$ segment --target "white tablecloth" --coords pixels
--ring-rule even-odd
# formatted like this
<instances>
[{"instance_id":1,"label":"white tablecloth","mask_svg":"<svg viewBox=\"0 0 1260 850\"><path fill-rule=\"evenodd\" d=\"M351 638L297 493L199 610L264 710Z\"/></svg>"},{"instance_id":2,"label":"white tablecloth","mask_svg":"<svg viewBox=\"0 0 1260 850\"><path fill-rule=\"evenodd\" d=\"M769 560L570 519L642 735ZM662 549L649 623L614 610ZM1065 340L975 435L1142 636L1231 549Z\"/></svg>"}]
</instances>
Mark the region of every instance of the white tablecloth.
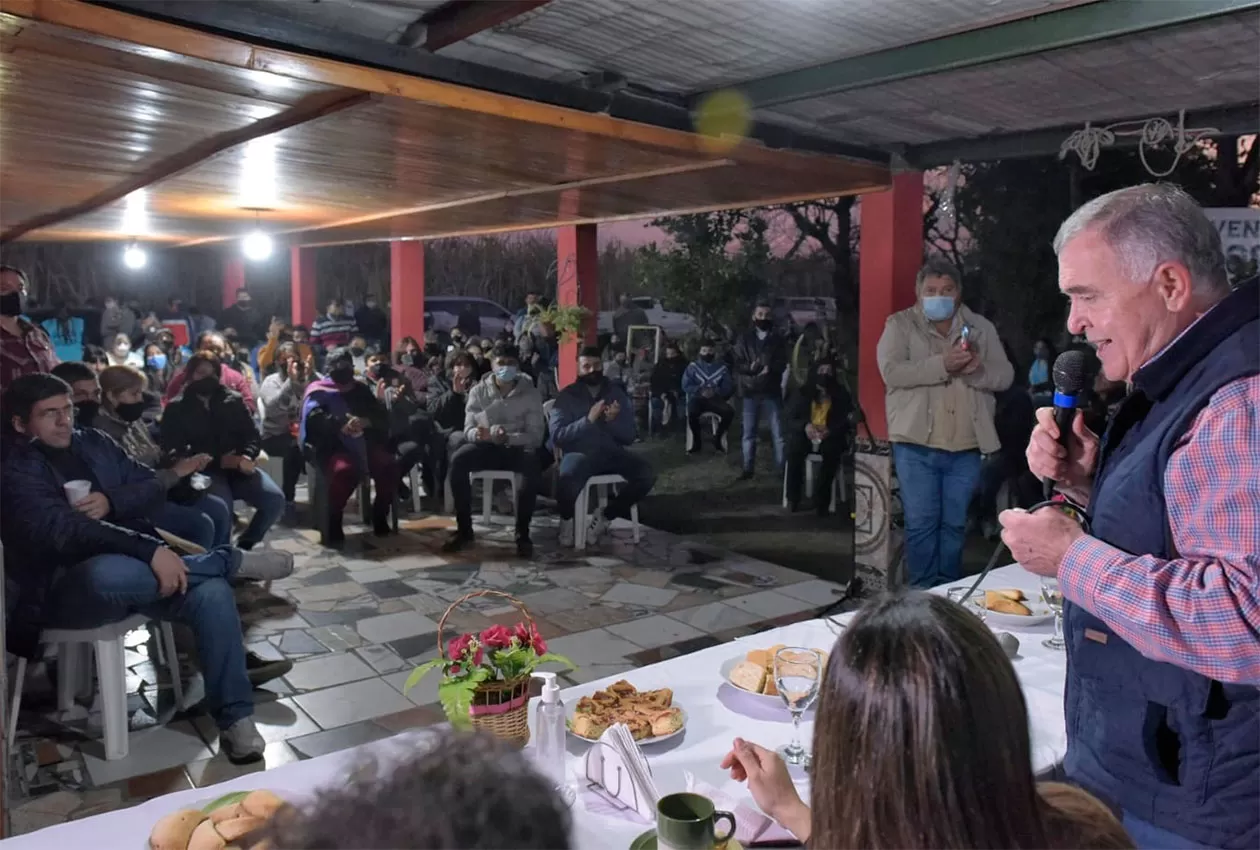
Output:
<instances>
[{"instance_id":1,"label":"white tablecloth","mask_svg":"<svg viewBox=\"0 0 1260 850\"><path fill-rule=\"evenodd\" d=\"M718 670L727 659L778 643L829 648L837 636L835 625L823 620L813 620L776 629L645 667L623 676L642 689L670 687L689 717L685 734L662 744L645 747L660 792L684 790L684 770L739 797L745 796L739 785L728 780L718 766L736 735L775 748L788 742L792 731L786 709L769 707L725 685ZM53 827L0 842L6 849L87 847L132 850L144 848L154 821L174 809L206 802L232 790L267 788L295 802L322 786L334 784L360 759L369 756L385 759L405 755L417 745L418 730L375 743L240 777L211 787L170 794L136 806ZM1066 746L1063 701L1065 656L1040 645L1052 628L1047 624L1013 632L1021 641L1020 653L1014 662L1028 705L1035 770L1042 770L1062 758ZM575 846L581 850L613 850L627 845L650 825L619 817L590 813L580 798L574 808ZM986 587L1019 587L1035 599L1038 579L1015 565L994 571L985 582ZM562 697L567 704L621 677L564 690ZM571 739L569 750L570 767L576 767L589 744ZM812 732L812 718L808 714L801 731L807 746Z\"/></svg>"}]
</instances>

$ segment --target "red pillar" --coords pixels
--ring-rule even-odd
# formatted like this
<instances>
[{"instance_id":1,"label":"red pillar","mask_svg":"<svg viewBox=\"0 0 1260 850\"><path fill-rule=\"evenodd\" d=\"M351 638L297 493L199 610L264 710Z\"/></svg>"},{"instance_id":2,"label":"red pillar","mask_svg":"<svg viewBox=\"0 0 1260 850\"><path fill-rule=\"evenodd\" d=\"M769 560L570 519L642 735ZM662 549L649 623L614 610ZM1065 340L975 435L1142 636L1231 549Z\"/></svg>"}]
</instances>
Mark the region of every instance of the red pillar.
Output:
<instances>
[{"instance_id":1,"label":"red pillar","mask_svg":"<svg viewBox=\"0 0 1260 850\"><path fill-rule=\"evenodd\" d=\"M291 246L291 326L302 325L309 329L317 316L317 285L315 249Z\"/></svg>"},{"instance_id":2,"label":"red pillar","mask_svg":"<svg viewBox=\"0 0 1260 850\"><path fill-rule=\"evenodd\" d=\"M923 200L924 184L922 172L905 172L894 175L892 188L882 192L863 195L860 208L860 275L858 382L859 401L865 414L870 436L884 441L888 436L885 409L885 388L877 365L876 348L888 316L915 303L915 278L923 260Z\"/></svg>"},{"instance_id":3,"label":"red pillar","mask_svg":"<svg viewBox=\"0 0 1260 850\"><path fill-rule=\"evenodd\" d=\"M226 259L222 284L222 307L228 307L234 304L236 300L236 293L238 289L245 287L245 265L244 258L240 256L231 256Z\"/></svg>"},{"instance_id":4,"label":"red pillar","mask_svg":"<svg viewBox=\"0 0 1260 850\"><path fill-rule=\"evenodd\" d=\"M403 337L410 336L423 344L424 326L424 246L422 241L391 241L391 299L390 307L392 344L396 348Z\"/></svg>"},{"instance_id":5,"label":"red pillar","mask_svg":"<svg viewBox=\"0 0 1260 850\"><path fill-rule=\"evenodd\" d=\"M597 227L593 223L557 228L557 303L561 305L581 305L589 311L582 336L560 344L557 384L561 389L577 379L577 358L581 345L595 345L597 313L599 309Z\"/></svg>"}]
</instances>

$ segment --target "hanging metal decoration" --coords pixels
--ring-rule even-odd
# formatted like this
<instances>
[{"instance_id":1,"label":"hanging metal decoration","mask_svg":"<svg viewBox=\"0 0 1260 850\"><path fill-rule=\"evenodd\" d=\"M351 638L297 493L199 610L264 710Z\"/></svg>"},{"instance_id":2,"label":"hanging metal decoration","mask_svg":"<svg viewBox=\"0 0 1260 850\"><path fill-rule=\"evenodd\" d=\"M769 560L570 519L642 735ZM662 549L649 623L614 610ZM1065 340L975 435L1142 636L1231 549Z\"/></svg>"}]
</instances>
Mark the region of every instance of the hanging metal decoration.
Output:
<instances>
[{"instance_id":1,"label":"hanging metal decoration","mask_svg":"<svg viewBox=\"0 0 1260 850\"><path fill-rule=\"evenodd\" d=\"M1180 110L1176 125L1161 116L1142 121L1119 122L1103 127L1096 127L1087 122L1083 128L1072 133L1061 145L1059 157L1063 161L1071 152L1076 154L1084 168L1093 171L1102 148L1114 145L1118 137L1138 137L1139 158L1147 172L1159 179L1173 173L1183 155L1203 139L1221 133L1217 128L1185 128L1185 110ZM1171 165L1165 170L1157 170L1147 160L1149 150L1170 144L1174 154Z\"/></svg>"}]
</instances>

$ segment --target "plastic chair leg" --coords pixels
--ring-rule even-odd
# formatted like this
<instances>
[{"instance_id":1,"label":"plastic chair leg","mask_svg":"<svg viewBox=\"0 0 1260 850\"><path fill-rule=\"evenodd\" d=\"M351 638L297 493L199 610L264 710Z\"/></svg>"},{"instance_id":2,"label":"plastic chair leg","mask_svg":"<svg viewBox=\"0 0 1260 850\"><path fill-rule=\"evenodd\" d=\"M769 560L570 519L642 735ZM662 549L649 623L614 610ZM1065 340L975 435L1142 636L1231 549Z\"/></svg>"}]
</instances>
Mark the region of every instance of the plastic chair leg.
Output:
<instances>
[{"instance_id":1,"label":"plastic chair leg","mask_svg":"<svg viewBox=\"0 0 1260 850\"><path fill-rule=\"evenodd\" d=\"M482 479L482 505L483 523L487 525L491 524L492 518L493 496L493 483L494 479Z\"/></svg>"},{"instance_id":2,"label":"plastic chair leg","mask_svg":"<svg viewBox=\"0 0 1260 850\"><path fill-rule=\"evenodd\" d=\"M126 757L129 749L128 734L127 700L125 684L125 663L122 637L112 640L95 641L98 677L100 684L104 732L105 755L107 760L118 760Z\"/></svg>"},{"instance_id":3,"label":"plastic chair leg","mask_svg":"<svg viewBox=\"0 0 1260 850\"><path fill-rule=\"evenodd\" d=\"M25 675L27 664L27 658L19 657L14 679L14 688L11 702L8 727L6 731L6 742L5 753L12 753L15 740L17 723L20 710Z\"/></svg>"},{"instance_id":4,"label":"plastic chair leg","mask_svg":"<svg viewBox=\"0 0 1260 850\"><path fill-rule=\"evenodd\" d=\"M160 640L158 644L164 648L165 662L172 680L172 688L177 710L183 710L184 694L172 625L167 622L159 622Z\"/></svg>"}]
</instances>

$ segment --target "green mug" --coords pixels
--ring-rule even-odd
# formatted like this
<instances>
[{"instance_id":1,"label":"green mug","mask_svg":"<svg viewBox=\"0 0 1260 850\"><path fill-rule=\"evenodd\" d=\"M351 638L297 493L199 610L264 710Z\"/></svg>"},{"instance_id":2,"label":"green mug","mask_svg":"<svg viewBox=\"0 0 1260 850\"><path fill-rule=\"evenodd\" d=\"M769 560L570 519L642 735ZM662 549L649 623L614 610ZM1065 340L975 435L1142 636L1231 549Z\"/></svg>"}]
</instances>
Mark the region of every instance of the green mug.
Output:
<instances>
[{"instance_id":1,"label":"green mug","mask_svg":"<svg viewBox=\"0 0 1260 850\"><path fill-rule=\"evenodd\" d=\"M657 850L713 850L720 843L725 843L734 835L736 827L735 816L729 812L716 810L713 802L702 795L691 793L677 793L661 797L657 805ZM718 837L715 833L716 822L725 819L728 823L728 829L725 835Z\"/></svg>"}]
</instances>

